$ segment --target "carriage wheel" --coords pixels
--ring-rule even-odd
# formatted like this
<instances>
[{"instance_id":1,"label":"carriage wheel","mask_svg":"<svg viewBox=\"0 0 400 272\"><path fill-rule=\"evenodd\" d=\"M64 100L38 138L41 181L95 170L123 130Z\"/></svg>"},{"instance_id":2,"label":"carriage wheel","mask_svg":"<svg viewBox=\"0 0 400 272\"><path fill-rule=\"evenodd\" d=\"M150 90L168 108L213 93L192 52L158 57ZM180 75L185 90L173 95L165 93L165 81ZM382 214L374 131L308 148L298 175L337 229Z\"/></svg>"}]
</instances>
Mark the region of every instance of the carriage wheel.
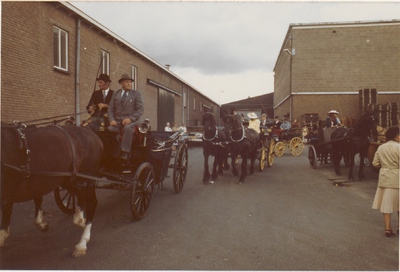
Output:
<instances>
[{"instance_id":1,"label":"carriage wheel","mask_svg":"<svg viewBox=\"0 0 400 272\"><path fill-rule=\"evenodd\" d=\"M300 155L303 149L303 144L302 140L298 137L294 137L290 142L289 148L290 152L293 156L297 156Z\"/></svg>"},{"instance_id":2,"label":"carriage wheel","mask_svg":"<svg viewBox=\"0 0 400 272\"><path fill-rule=\"evenodd\" d=\"M310 145L312 146L309 146L309 150L308 157L310 164L312 168L316 169L317 165L317 158L316 151L314 147L314 146Z\"/></svg>"},{"instance_id":3,"label":"carriage wheel","mask_svg":"<svg viewBox=\"0 0 400 272\"><path fill-rule=\"evenodd\" d=\"M175 160L173 174L173 181L174 189L176 193L180 193L182 191L184 184L187 172L188 164L188 151L186 143L179 146Z\"/></svg>"},{"instance_id":4,"label":"carriage wheel","mask_svg":"<svg viewBox=\"0 0 400 272\"><path fill-rule=\"evenodd\" d=\"M286 146L284 142L278 142L275 146L275 155L279 157L283 155L286 149Z\"/></svg>"},{"instance_id":5,"label":"carriage wheel","mask_svg":"<svg viewBox=\"0 0 400 272\"><path fill-rule=\"evenodd\" d=\"M153 168L151 164L146 162L140 165L135 174L134 180L135 182L134 186L132 186L131 201L131 209L132 215L135 220L140 220L144 218L148 213L150 204L153 194L154 189L155 177Z\"/></svg>"},{"instance_id":6,"label":"carriage wheel","mask_svg":"<svg viewBox=\"0 0 400 272\"><path fill-rule=\"evenodd\" d=\"M263 145L261 148L261 152L259 160L259 167L260 171L263 171L265 164L266 158L266 154L267 152L265 147Z\"/></svg>"},{"instance_id":7,"label":"carriage wheel","mask_svg":"<svg viewBox=\"0 0 400 272\"><path fill-rule=\"evenodd\" d=\"M271 138L270 144L268 150L268 167L271 167L272 166L275 154L275 140Z\"/></svg>"},{"instance_id":8,"label":"carriage wheel","mask_svg":"<svg viewBox=\"0 0 400 272\"><path fill-rule=\"evenodd\" d=\"M76 193L69 189L61 186L54 190L54 197L57 205L63 213L70 214L70 215L74 214L76 206L78 201Z\"/></svg>"}]
</instances>

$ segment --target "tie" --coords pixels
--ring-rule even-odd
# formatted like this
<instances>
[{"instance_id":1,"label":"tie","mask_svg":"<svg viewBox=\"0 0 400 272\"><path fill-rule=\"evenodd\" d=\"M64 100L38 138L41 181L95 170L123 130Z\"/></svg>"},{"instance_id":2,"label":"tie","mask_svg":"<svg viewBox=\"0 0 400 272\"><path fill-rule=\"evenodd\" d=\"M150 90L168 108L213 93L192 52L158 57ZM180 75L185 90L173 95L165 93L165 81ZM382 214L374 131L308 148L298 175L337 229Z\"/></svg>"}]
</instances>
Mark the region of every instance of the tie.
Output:
<instances>
[{"instance_id":1,"label":"tie","mask_svg":"<svg viewBox=\"0 0 400 272\"><path fill-rule=\"evenodd\" d=\"M103 101L104 103L106 99L106 95L104 90L102 91L103 93Z\"/></svg>"},{"instance_id":2,"label":"tie","mask_svg":"<svg viewBox=\"0 0 400 272\"><path fill-rule=\"evenodd\" d=\"M126 92L122 95L121 99L121 103L122 105L127 97L128 93L128 91L124 91Z\"/></svg>"}]
</instances>

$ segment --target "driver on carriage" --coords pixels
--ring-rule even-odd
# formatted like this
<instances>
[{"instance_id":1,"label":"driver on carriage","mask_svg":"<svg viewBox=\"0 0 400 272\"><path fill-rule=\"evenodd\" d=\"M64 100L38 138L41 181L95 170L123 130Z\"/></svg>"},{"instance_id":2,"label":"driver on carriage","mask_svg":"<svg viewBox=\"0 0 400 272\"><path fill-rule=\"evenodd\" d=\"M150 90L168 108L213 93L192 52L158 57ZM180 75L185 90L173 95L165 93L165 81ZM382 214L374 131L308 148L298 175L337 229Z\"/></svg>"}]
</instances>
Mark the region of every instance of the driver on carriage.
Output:
<instances>
[{"instance_id":1,"label":"driver on carriage","mask_svg":"<svg viewBox=\"0 0 400 272\"><path fill-rule=\"evenodd\" d=\"M282 136L286 136L290 130L291 129L291 125L289 121L288 122L288 117L286 114L284 117L284 120L280 126L280 128L282 131Z\"/></svg>"},{"instance_id":2,"label":"driver on carriage","mask_svg":"<svg viewBox=\"0 0 400 272\"><path fill-rule=\"evenodd\" d=\"M82 126L86 126L94 131L104 131L109 124L107 111L108 109L108 104L109 104L113 94L113 90L110 90L109 86L111 82L110 77L106 74L102 74L96 79L100 90L94 91L92 95L86 108L89 114L90 114L88 118L82 124Z\"/></svg>"},{"instance_id":3,"label":"driver on carriage","mask_svg":"<svg viewBox=\"0 0 400 272\"><path fill-rule=\"evenodd\" d=\"M328 128L333 127L337 127L335 128L342 126L342 125L338 117L336 116L340 113L334 110L332 110L328 112L328 117L326 119L326 127Z\"/></svg>"},{"instance_id":4,"label":"driver on carriage","mask_svg":"<svg viewBox=\"0 0 400 272\"><path fill-rule=\"evenodd\" d=\"M247 113L247 115L250 119L249 123L249 127L248 128L256 130L259 135L260 131L260 120L259 120L257 115L253 112L249 113Z\"/></svg>"},{"instance_id":5,"label":"driver on carriage","mask_svg":"<svg viewBox=\"0 0 400 272\"><path fill-rule=\"evenodd\" d=\"M138 91L132 89L132 85L133 79L124 73L118 82L120 83L122 88L114 92L108 107L108 115L110 122L108 129L113 132L122 132L121 153L122 164L126 165L129 158L133 136L135 131L135 127L139 126L143 121L142 116L144 112L144 102L142 94Z\"/></svg>"}]
</instances>

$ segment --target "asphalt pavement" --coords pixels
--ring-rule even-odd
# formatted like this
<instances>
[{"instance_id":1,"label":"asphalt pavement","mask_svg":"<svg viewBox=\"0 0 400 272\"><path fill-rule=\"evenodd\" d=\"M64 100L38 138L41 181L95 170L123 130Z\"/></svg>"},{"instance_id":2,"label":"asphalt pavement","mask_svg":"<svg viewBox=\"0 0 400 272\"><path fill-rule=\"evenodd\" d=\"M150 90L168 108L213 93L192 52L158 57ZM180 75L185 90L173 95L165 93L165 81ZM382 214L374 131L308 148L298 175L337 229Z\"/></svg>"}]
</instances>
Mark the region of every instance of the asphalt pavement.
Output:
<instances>
[{"instance_id":1,"label":"asphalt pavement","mask_svg":"<svg viewBox=\"0 0 400 272\"><path fill-rule=\"evenodd\" d=\"M48 232L42 233L34 226L34 207L33 202L15 204L11 224L11 234L0 251L0 269L37 270L69 270L234 270L348 270L380 271L399 270L399 237L385 238L382 213L371 208L377 184L378 173L368 166L365 170L367 181L357 181L335 187L329 179L335 177L333 168L329 165L318 165L317 169L312 169L308 163L306 148L298 158L290 155L288 151L281 157L275 159L273 165L262 172L256 169L255 174L247 177L245 184L238 184L238 179L229 170L217 179L213 185L202 185L203 164L202 149L198 147L189 147L189 168L185 186L180 194L174 193L171 178L165 180L166 191L155 190L148 216L140 222L134 222L129 209L130 192L97 189L98 205L93 224L91 238L86 256L79 258L72 257L72 252L83 231L72 224L72 217L64 214L57 208L52 194L46 195L43 205L50 228ZM392 225L397 228L397 214L392 217ZM345 178L348 170L342 163L341 170Z\"/></svg>"}]
</instances>

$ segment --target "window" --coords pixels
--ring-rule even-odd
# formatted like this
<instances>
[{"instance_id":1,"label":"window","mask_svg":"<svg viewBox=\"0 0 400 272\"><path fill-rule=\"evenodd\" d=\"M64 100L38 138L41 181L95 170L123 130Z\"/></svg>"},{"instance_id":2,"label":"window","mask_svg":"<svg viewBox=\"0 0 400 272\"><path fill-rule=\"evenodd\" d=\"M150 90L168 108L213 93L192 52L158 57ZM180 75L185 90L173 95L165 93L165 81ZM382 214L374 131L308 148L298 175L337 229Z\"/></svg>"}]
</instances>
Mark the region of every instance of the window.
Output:
<instances>
[{"instance_id":1,"label":"window","mask_svg":"<svg viewBox=\"0 0 400 272\"><path fill-rule=\"evenodd\" d=\"M196 110L196 98L194 96L194 103L193 110Z\"/></svg>"},{"instance_id":2,"label":"window","mask_svg":"<svg viewBox=\"0 0 400 272\"><path fill-rule=\"evenodd\" d=\"M204 111L203 110L203 102L201 100L200 107L200 112Z\"/></svg>"},{"instance_id":3,"label":"window","mask_svg":"<svg viewBox=\"0 0 400 272\"><path fill-rule=\"evenodd\" d=\"M183 91L183 105L186 109L186 93L187 92Z\"/></svg>"},{"instance_id":4,"label":"window","mask_svg":"<svg viewBox=\"0 0 400 272\"><path fill-rule=\"evenodd\" d=\"M131 78L133 79L132 86L134 90L137 90L137 67L132 65Z\"/></svg>"},{"instance_id":5,"label":"window","mask_svg":"<svg viewBox=\"0 0 400 272\"><path fill-rule=\"evenodd\" d=\"M101 50L102 64L102 74L106 74L109 75L109 64L110 54L108 52Z\"/></svg>"},{"instance_id":6,"label":"window","mask_svg":"<svg viewBox=\"0 0 400 272\"><path fill-rule=\"evenodd\" d=\"M54 54L54 67L63 70L68 71L68 33L65 31L55 26L53 28Z\"/></svg>"}]
</instances>

